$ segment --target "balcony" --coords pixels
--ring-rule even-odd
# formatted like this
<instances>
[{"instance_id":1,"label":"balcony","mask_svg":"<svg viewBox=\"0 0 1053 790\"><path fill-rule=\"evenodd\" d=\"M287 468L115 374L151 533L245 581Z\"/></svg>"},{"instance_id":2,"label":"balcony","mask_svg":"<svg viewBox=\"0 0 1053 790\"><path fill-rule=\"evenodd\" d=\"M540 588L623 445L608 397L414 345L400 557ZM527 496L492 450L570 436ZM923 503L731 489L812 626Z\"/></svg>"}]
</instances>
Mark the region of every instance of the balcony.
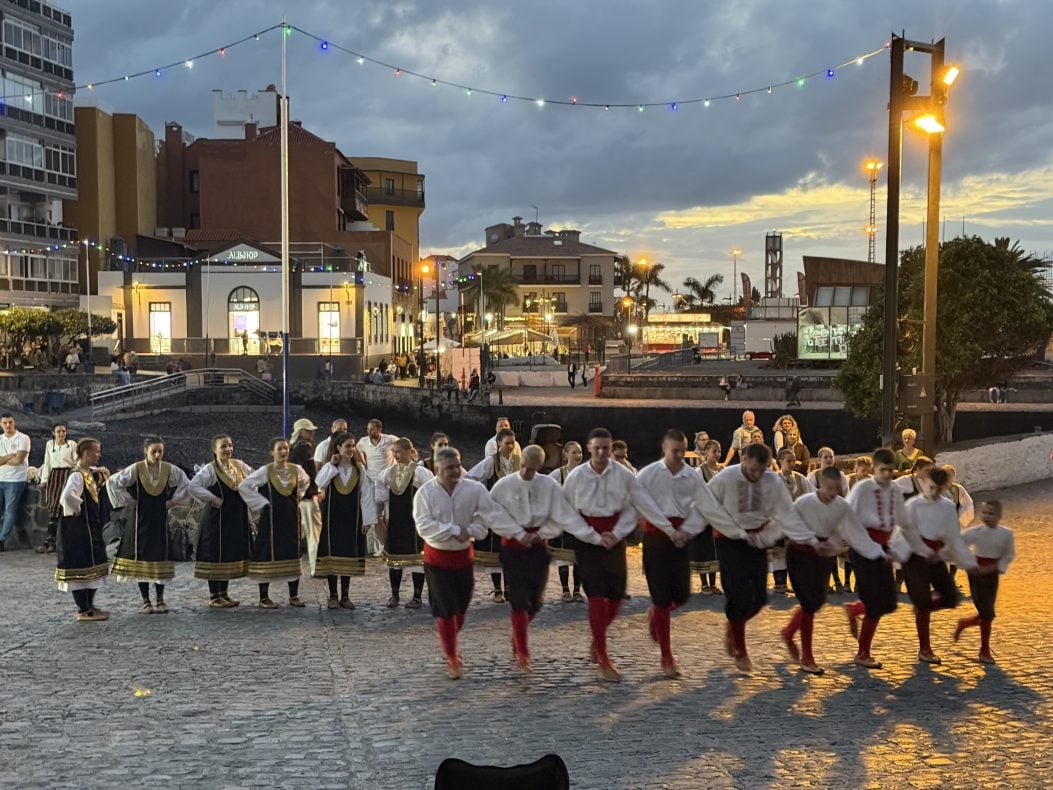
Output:
<instances>
[{"instance_id":1,"label":"balcony","mask_svg":"<svg viewBox=\"0 0 1053 790\"><path fill-rule=\"evenodd\" d=\"M603 280L602 275L589 275L588 281L589 285L603 285Z\"/></svg>"},{"instance_id":2,"label":"balcony","mask_svg":"<svg viewBox=\"0 0 1053 790\"><path fill-rule=\"evenodd\" d=\"M580 279L577 273L550 274L542 273L524 273L514 272L513 275L517 284L527 285L540 284L571 284L576 285L580 284Z\"/></svg>"},{"instance_id":3,"label":"balcony","mask_svg":"<svg viewBox=\"0 0 1053 790\"><path fill-rule=\"evenodd\" d=\"M368 202L364 194L360 191L354 191L349 193L345 192L340 197L340 207L346 218L351 221L366 221L368 218Z\"/></svg>"},{"instance_id":4,"label":"balcony","mask_svg":"<svg viewBox=\"0 0 1053 790\"><path fill-rule=\"evenodd\" d=\"M568 313L568 304L564 301L554 301L550 302L546 301L545 306L545 311L555 313ZM525 299L522 306L522 314L538 314L542 313L540 300L531 300L529 305Z\"/></svg>"},{"instance_id":5,"label":"balcony","mask_svg":"<svg viewBox=\"0 0 1053 790\"><path fill-rule=\"evenodd\" d=\"M61 242L76 242L78 238L78 233L76 229L64 226L50 224L0 218L0 233L27 236L40 239L46 239Z\"/></svg>"},{"instance_id":6,"label":"balcony","mask_svg":"<svg viewBox=\"0 0 1053 790\"><path fill-rule=\"evenodd\" d=\"M602 303L590 303L588 307L588 313L603 313L603 307Z\"/></svg>"},{"instance_id":7,"label":"balcony","mask_svg":"<svg viewBox=\"0 0 1053 790\"><path fill-rule=\"evenodd\" d=\"M401 206L407 206L425 209L425 196L423 190L409 189L387 189L383 187L366 187L366 196L369 202L380 205Z\"/></svg>"}]
</instances>

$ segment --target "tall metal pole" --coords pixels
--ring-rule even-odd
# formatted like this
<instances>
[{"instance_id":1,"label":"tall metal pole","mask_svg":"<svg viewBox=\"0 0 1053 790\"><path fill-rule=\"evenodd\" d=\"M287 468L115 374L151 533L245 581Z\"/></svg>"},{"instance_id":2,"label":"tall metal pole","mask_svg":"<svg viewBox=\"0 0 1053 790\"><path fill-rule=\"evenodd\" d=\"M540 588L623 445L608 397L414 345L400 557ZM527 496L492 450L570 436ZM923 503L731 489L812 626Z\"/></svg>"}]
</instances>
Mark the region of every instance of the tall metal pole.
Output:
<instances>
[{"instance_id":1,"label":"tall metal pole","mask_svg":"<svg viewBox=\"0 0 1053 790\"><path fill-rule=\"evenodd\" d=\"M436 372L435 387L439 388L440 368L440 323L441 319L440 312L440 295L439 291L440 285L440 266L437 258L436 260L435 267L435 291L436 313Z\"/></svg>"},{"instance_id":2,"label":"tall metal pole","mask_svg":"<svg viewBox=\"0 0 1053 790\"><path fill-rule=\"evenodd\" d=\"M281 96L280 105L281 209L281 320L282 346L282 402L283 436L290 436L289 369L289 295L290 277L289 254L289 196L288 167L289 163L288 134L289 111L287 87L286 60L286 40L289 32L283 16L281 32Z\"/></svg>"},{"instance_id":3,"label":"tall metal pole","mask_svg":"<svg viewBox=\"0 0 1053 790\"><path fill-rule=\"evenodd\" d=\"M884 303L881 430L881 443L886 446L892 442L896 419L896 396L898 384L898 295L899 213L902 164L902 108L904 61L904 39L893 34L890 49L890 88L888 130L888 158Z\"/></svg>"},{"instance_id":4,"label":"tall metal pole","mask_svg":"<svg viewBox=\"0 0 1053 790\"><path fill-rule=\"evenodd\" d=\"M942 147L942 133L929 134L926 237L925 244L922 355L922 382L932 388L927 399L922 399L923 408L920 423L919 446L932 457L938 442L934 409L935 402L937 304L938 271L939 267L939 224L941 189ZM931 56L931 83L930 96L935 97L941 93L940 81L943 73L945 44L942 38L934 46Z\"/></svg>"}]
</instances>

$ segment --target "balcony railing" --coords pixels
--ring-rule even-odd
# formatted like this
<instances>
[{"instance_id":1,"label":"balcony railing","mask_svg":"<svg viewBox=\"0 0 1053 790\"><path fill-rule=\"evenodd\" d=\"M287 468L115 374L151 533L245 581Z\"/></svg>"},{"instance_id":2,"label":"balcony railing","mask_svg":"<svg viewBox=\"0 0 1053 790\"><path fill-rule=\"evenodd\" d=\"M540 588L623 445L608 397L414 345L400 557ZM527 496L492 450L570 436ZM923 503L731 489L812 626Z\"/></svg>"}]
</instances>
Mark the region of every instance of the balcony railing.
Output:
<instances>
[{"instance_id":1,"label":"balcony railing","mask_svg":"<svg viewBox=\"0 0 1053 790\"><path fill-rule=\"evenodd\" d=\"M580 279L578 273L565 273L561 274L543 273L530 274L528 273L514 273L515 281L519 284L580 284Z\"/></svg>"},{"instance_id":2,"label":"balcony railing","mask_svg":"<svg viewBox=\"0 0 1053 790\"><path fill-rule=\"evenodd\" d=\"M568 304L563 300L544 304L545 311L550 311L554 313L568 313ZM531 302L529 305L524 302L522 309L523 314L532 314L541 313L542 305L536 302Z\"/></svg>"},{"instance_id":3,"label":"balcony railing","mask_svg":"<svg viewBox=\"0 0 1053 790\"><path fill-rule=\"evenodd\" d=\"M590 285L602 285L603 281L602 275L589 275L588 281Z\"/></svg>"},{"instance_id":4,"label":"balcony railing","mask_svg":"<svg viewBox=\"0 0 1053 790\"><path fill-rule=\"evenodd\" d=\"M357 190L348 194L346 192L340 196L340 202L341 208L347 218L357 221L365 221L368 217L368 202L365 196L361 190Z\"/></svg>"},{"instance_id":5,"label":"balcony railing","mask_svg":"<svg viewBox=\"0 0 1053 790\"><path fill-rule=\"evenodd\" d=\"M0 232L66 242L78 240L78 233L76 229L52 224L0 218Z\"/></svg>"},{"instance_id":6,"label":"balcony railing","mask_svg":"<svg viewBox=\"0 0 1053 790\"><path fill-rule=\"evenodd\" d=\"M389 189L382 187L367 187L366 196L371 203L393 205L425 207L425 202L424 190L408 189Z\"/></svg>"},{"instance_id":7,"label":"balcony railing","mask_svg":"<svg viewBox=\"0 0 1053 790\"><path fill-rule=\"evenodd\" d=\"M602 303L590 303L588 307L589 313L603 313L603 307Z\"/></svg>"}]
</instances>

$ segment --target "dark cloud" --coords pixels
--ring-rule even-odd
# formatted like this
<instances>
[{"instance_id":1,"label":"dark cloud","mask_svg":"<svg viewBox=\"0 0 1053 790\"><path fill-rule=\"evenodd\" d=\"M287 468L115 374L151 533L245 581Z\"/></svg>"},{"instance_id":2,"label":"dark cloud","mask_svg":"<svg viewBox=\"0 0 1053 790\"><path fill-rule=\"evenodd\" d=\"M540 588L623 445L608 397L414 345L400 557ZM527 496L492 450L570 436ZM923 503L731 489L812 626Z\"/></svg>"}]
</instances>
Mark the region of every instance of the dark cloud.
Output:
<instances>
[{"instance_id":1,"label":"dark cloud","mask_svg":"<svg viewBox=\"0 0 1053 790\"><path fill-rule=\"evenodd\" d=\"M387 73L295 34L288 41L293 116L352 156L383 155L418 160L428 179L428 207L422 223L422 250L458 247L480 241L483 226L542 207L542 221L567 221L585 229L589 240L621 249L653 247L670 261L675 280L704 266L730 271L725 250L747 244L759 269L766 224L762 219L718 230L670 230L655 223L658 213L700 206L726 206L789 190L806 178L817 184L863 186L860 163L867 153L886 158L888 60L886 54L805 84L704 107L650 108L644 113L510 103ZM950 57L965 67L951 100L945 162L947 188L971 176L1049 166L1053 95L1047 86L1047 32L1053 25L1053 5L1012 0L988 4L899 0L893 2L793 3L757 0L715 4L688 0L495 3L484 0L363 0L357 3L319 2L289 8L289 23L380 59L464 84L529 96L596 101L682 100L762 86L831 65L883 45L893 29L922 40L947 36ZM75 66L79 82L177 60L279 22L278 8L249 0L160 3L67 1L76 26ZM272 35L172 73L96 90L94 99L107 110L140 113L158 133L166 120L177 120L195 135L211 133L211 89L258 89L279 81L278 36ZM817 239L797 238L789 263L804 253L861 255L866 206L857 196ZM1053 249L1050 225L1023 223L1006 228L1028 248ZM907 136L905 187L924 185L923 142ZM1008 222L1042 216L1026 208L997 214ZM907 67L924 84L923 62L914 58Z\"/></svg>"}]
</instances>

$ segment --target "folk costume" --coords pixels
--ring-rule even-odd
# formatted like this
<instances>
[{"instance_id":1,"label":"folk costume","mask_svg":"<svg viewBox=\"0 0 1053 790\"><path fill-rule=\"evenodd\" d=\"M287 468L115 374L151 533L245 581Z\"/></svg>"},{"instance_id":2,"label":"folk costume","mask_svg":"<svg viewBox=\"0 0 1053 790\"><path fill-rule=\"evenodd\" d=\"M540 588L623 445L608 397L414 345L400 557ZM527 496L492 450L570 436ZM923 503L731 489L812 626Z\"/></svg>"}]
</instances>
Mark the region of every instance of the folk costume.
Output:
<instances>
[{"instance_id":1,"label":"folk costume","mask_svg":"<svg viewBox=\"0 0 1053 790\"><path fill-rule=\"evenodd\" d=\"M491 498L506 511L506 516L491 528L501 539L501 562L509 582L509 599L511 609L513 654L520 669L529 670L528 625L541 609L550 561L548 541L568 528L585 529L584 522L567 501L559 483L547 476L536 474L528 481L520 473L500 478L491 489ZM531 541L530 545L524 545L524 541Z\"/></svg>"},{"instance_id":2,"label":"folk costume","mask_svg":"<svg viewBox=\"0 0 1053 790\"><path fill-rule=\"evenodd\" d=\"M977 569L969 573L970 593L977 612L975 616L959 620L954 635L954 641L958 641L963 630L970 627L979 626L981 637L979 660L987 665L996 663L990 646L991 628L994 617L1000 576L1005 573L1015 557L1015 544L1013 530L1001 525L991 526L980 524L964 530L961 540L971 547L975 557Z\"/></svg>"},{"instance_id":3,"label":"folk costume","mask_svg":"<svg viewBox=\"0 0 1053 790\"><path fill-rule=\"evenodd\" d=\"M78 607L77 619L82 621L105 620L109 614L94 606L95 591L104 584L110 570L102 530L107 508L106 498L101 495L104 485L101 474L96 471L86 475L81 469L75 468L70 472L60 495L60 502L63 513L56 532L56 555L57 565L54 578L59 589L65 592L71 592Z\"/></svg>"},{"instance_id":4,"label":"folk costume","mask_svg":"<svg viewBox=\"0 0 1053 790\"><path fill-rule=\"evenodd\" d=\"M42 552L54 552L58 523L63 515L61 497L66 481L76 464L76 454L77 442L71 439L59 444L52 438L46 442L43 462L39 472L40 485L44 490L44 500L49 514L48 533ZM39 554L42 549L37 548Z\"/></svg>"},{"instance_id":5,"label":"folk costume","mask_svg":"<svg viewBox=\"0 0 1053 790\"><path fill-rule=\"evenodd\" d=\"M784 594L788 592L787 581L788 577L787 562L786 539L781 539L768 551L769 569L772 574L775 592ZM792 501L795 501L804 495L815 491L818 481L812 476L808 476L792 470L789 476L778 470L777 475L786 487Z\"/></svg>"},{"instance_id":6,"label":"folk costume","mask_svg":"<svg viewBox=\"0 0 1053 790\"><path fill-rule=\"evenodd\" d=\"M247 505L238 492L238 485L254 471L240 460L231 459L228 466L216 459L200 468L189 484L189 494L203 504L195 551L195 563L194 578L208 580L211 608L229 608L239 604L229 596L229 580L247 577L252 546L251 527ZM215 497L221 500L219 507L211 505Z\"/></svg>"},{"instance_id":7,"label":"folk costume","mask_svg":"<svg viewBox=\"0 0 1053 790\"><path fill-rule=\"evenodd\" d=\"M567 602L583 602L585 598L581 594L581 579L579 570L575 562L577 539L569 532L563 531L559 536L549 540L549 548L552 559L556 566L562 590L562 601ZM565 465L552 471L549 476L561 486L565 483L567 477L572 470ZM573 595L570 588L571 574L573 570Z\"/></svg>"},{"instance_id":8,"label":"folk costume","mask_svg":"<svg viewBox=\"0 0 1053 790\"><path fill-rule=\"evenodd\" d=\"M643 467L636 479L659 506L670 525L666 528L653 524L649 519L644 521L643 550L643 567L652 602L648 615L650 635L660 648L662 668L667 677L676 677L680 674L671 650L671 613L690 599L691 574L689 541L701 533L707 524L698 509L701 505L709 509L714 503L702 475L685 463L675 474L662 459ZM681 547L672 541L678 532L688 537Z\"/></svg>"},{"instance_id":9,"label":"folk costume","mask_svg":"<svg viewBox=\"0 0 1053 790\"><path fill-rule=\"evenodd\" d=\"M831 575L836 565L836 556L821 556L814 547L790 541L786 550L786 559L790 580L799 603L789 623L780 633L791 655L804 671L814 674L823 674L823 669L816 664L813 653L813 626L815 613L825 604ZM799 497L794 503L794 508L803 523L821 544L838 547L846 541L853 551L871 560L884 560L884 549L871 539L857 518L851 506L840 495L828 502L823 501L818 493L812 492ZM793 639L799 631L801 646L799 653Z\"/></svg>"},{"instance_id":10,"label":"folk costume","mask_svg":"<svg viewBox=\"0 0 1053 790\"><path fill-rule=\"evenodd\" d=\"M457 637L463 625L474 587L473 548L470 539L482 540L488 531L508 517L502 508L493 501L485 487L473 479L461 477L451 493L447 491L435 477L417 489L413 503L413 516L417 531L424 542L424 567L429 590L429 599L446 662L447 674L451 679L459 679L463 673L463 664L457 649ZM466 540L459 540L462 530L466 532Z\"/></svg>"},{"instance_id":11,"label":"folk costume","mask_svg":"<svg viewBox=\"0 0 1053 790\"><path fill-rule=\"evenodd\" d=\"M873 477L859 481L851 490L846 500L852 507L856 516L872 540L883 548L885 557L871 559L852 550L849 555L856 575L856 591L861 600L844 606L852 635L858 639L858 649L854 663L867 668L880 668L881 664L871 656L872 643L880 618L894 611L897 606L897 586L892 565L895 556L890 547L895 528L904 526L908 519L901 491L892 483L880 484Z\"/></svg>"},{"instance_id":12,"label":"folk costume","mask_svg":"<svg viewBox=\"0 0 1053 790\"><path fill-rule=\"evenodd\" d=\"M260 608L273 609L279 606L269 598L270 582L288 582L290 605L299 608L304 606L298 595L301 570L299 541L300 533L298 501L311 482L303 468L288 462L283 469L272 463L259 468L243 479L237 489L257 524L248 570L248 576L259 584Z\"/></svg>"},{"instance_id":13,"label":"folk costume","mask_svg":"<svg viewBox=\"0 0 1053 790\"><path fill-rule=\"evenodd\" d=\"M189 481L180 468L164 461L159 462L156 475L144 459L110 477L106 486L113 507L120 508L132 505L132 513L126 518L119 548L113 563L112 573L117 581L133 580L138 581L143 600L143 613L166 612L167 607L164 601L164 582L175 577L175 564L170 554L168 527L168 501L180 503L188 500ZM156 609L150 602L148 585L154 582L157 602Z\"/></svg>"},{"instance_id":14,"label":"folk costume","mask_svg":"<svg viewBox=\"0 0 1053 790\"><path fill-rule=\"evenodd\" d=\"M425 577L423 563L423 541L417 532L413 516L413 500L417 490L435 476L420 463L401 464L394 462L380 475L377 486L378 507L386 507L386 532L384 536L384 560L389 569L391 596L388 602L389 607L397 606L399 602L401 582L405 571L409 570L412 576L413 595L406 608L416 609L421 607Z\"/></svg>"},{"instance_id":15,"label":"folk costume","mask_svg":"<svg viewBox=\"0 0 1053 790\"><path fill-rule=\"evenodd\" d=\"M621 678L607 654L607 630L617 615L625 595L627 585L626 538L635 530L640 513L658 529L672 529L672 525L634 474L613 459L599 473L589 461L581 464L570 473L563 488L566 498L582 517L588 528L571 527L579 541L576 554L588 600L588 618L593 640L592 656L604 679L617 682ZM603 547L601 535L605 533L612 533L618 541L610 548Z\"/></svg>"},{"instance_id":16,"label":"folk costume","mask_svg":"<svg viewBox=\"0 0 1053 790\"><path fill-rule=\"evenodd\" d=\"M717 574L719 567L716 556L716 540L712 526L707 523L704 529L689 543L689 551L691 572L699 575L702 584L701 593L705 595L719 594L721 590L717 586ZM707 485L719 470L714 470L703 464L698 470Z\"/></svg>"},{"instance_id":17,"label":"folk costume","mask_svg":"<svg viewBox=\"0 0 1053 790\"><path fill-rule=\"evenodd\" d=\"M977 569L976 562L961 536L956 509L950 500L942 496L934 500L919 495L906 504L908 524L903 531L911 550L911 557L902 565L908 593L914 606L916 628L919 642L918 659L931 664L941 663L932 651L930 636L931 614L934 610L957 607L959 595L949 572L947 561L954 562L968 571Z\"/></svg>"},{"instance_id":18,"label":"folk costume","mask_svg":"<svg viewBox=\"0 0 1053 790\"><path fill-rule=\"evenodd\" d=\"M496 482L504 477L518 474L520 465L520 452L515 449L507 459L496 450L493 454L487 456L467 472L467 477L484 484L488 491ZM505 602L506 596L502 588L502 580L503 574L500 561L501 542L499 535L489 534L483 540L475 542L475 562L478 566L486 568L496 568L491 574L495 602Z\"/></svg>"},{"instance_id":19,"label":"folk costume","mask_svg":"<svg viewBox=\"0 0 1053 790\"><path fill-rule=\"evenodd\" d=\"M366 530L377 523L377 511L374 496L374 486L357 460L347 465L324 464L317 474L315 483L325 494L321 504L322 514L322 526L317 549L317 559L314 576L327 578L329 589L329 608L355 608L349 597L350 576L364 576L368 553ZM337 600L337 576L340 580L340 596Z\"/></svg>"}]
</instances>

